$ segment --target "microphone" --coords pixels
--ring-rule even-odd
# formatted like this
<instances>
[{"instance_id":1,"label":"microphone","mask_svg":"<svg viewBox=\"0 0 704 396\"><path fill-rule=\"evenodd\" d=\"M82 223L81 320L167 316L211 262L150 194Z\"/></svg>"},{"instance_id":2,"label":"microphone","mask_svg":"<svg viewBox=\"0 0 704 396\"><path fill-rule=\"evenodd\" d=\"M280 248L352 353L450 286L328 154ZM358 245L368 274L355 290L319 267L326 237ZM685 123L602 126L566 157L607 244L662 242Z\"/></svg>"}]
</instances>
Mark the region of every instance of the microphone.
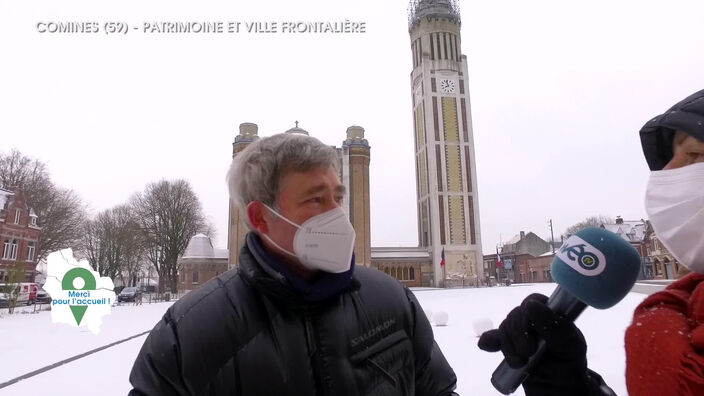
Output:
<instances>
[{"instance_id":1,"label":"microphone","mask_svg":"<svg viewBox=\"0 0 704 396\"><path fill-rule=\"evenodd\" d=\"M551 273L558 286L549 298L547 306L556 313L572 321L576 319L588 305L600 309L610 308L624 298L634 285L640 270L640 255L628 242L614 233L598 227L591 227L580 231L567 239L556 254L551 266ZM537 364L545 351L545 341L540 338L535 354L529 358L527 363L519 368L511 368L504 359L492 374L491 383L500 392L505 395L513 393L527 378L531 369Z\"/></svg>"}]
</instances>

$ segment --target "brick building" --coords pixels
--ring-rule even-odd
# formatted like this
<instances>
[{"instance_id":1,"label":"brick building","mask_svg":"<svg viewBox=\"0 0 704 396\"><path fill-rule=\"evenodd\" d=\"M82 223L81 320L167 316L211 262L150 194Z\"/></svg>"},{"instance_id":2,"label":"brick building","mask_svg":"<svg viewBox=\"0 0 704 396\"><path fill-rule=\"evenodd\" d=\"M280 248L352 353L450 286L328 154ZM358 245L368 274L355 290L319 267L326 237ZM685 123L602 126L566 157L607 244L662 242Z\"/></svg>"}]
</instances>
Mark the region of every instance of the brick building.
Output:
<instances>
[{"instance_id":1,"label":"brick building","mask_svg":"<svg viewBox=\"0 0 704 396\"><path fill-rule=\"evenodd\" d=\"M620 236L627 241L637 250L641 257L641 272L638 279L676 279L683 273L688 272L664 246L655 234L649 221L645 220L627 221L618 216L617 217L614 224L602 224L601 227L613 232Z\"/></svg>"},{"instance_id":2,"label":"brick building","mask_svg":"<svg viewBox=\"0 0 704 396\"><path fill-rule=\"evenodd\" d=\"M228 270L228 249L214 249L209 237L203 234L198 234L192 237L182 257L178 258L179 276L178 291L189 291L195 289L212 278Z\"/></svg>"},{"instance_id":3,"label":"brick building","mask_svg":"<svg viewBox=\"0 0 704 396\"><path fill-rule=\"evenodd\" d=\"M551 250L537 257L527 259L527 268L526 277L529 282L537 283L540 282L554 282L551 273L551 265L555 255Z\"/></svg>"},{"instance_id":4,"label":"brick building","mask_svg":"<svg viewBox=\"0 0 704 396\"><path fill-rule=\"evenodd\" d=\"M37 253L42 232L38 224L38 218L33 209L28 206L23 192L20 188L12 190L0 189L0 283L6 279L9 268L16 265L24 272L25 276L22 281L29 282L34 282L35 280L38 257Z\"/></svg>"},{"instance_id":5,"label":"brick building","mask_svg":"<svg viewBox=\"0 0 704 396\"><path fill-rule=\"evenodd\" d=\"M498 258L496 254L483 255L483 262L482 285L491 286L499 284L505 283L508 276L507 272L500 269L498 265Z\"/></svg>"},{"instance_id":6,"label":"brick building","mask_svg":"<svg viewBox=\"0 0 704 396\"><path fill-rule=\"evenodd\" d=\"M550 243L544 240L532 232L527 232L522 231L503 245L501 249L501 256L507 270L513 270L513 282L518 283L529 283L534 282L532 272L535 270L530 268L529 261L538 257L547 252L552 252L552 247Z\"/></svg>"},{"instance_id":7,"label":"brick building","mask_svg":"<svg viewBox=\"0 0 704 396\"><path fill-rule=\"evenodd\" d=\"M643 273L645 279L676 279L689 272L685 267L680 265L676 258L671 254L654 233L651 223L647 221L647 225L644 234L644 238L642 246L643 253L640 254L644 257L643 264Z\"/></svg>"}]
</instances>

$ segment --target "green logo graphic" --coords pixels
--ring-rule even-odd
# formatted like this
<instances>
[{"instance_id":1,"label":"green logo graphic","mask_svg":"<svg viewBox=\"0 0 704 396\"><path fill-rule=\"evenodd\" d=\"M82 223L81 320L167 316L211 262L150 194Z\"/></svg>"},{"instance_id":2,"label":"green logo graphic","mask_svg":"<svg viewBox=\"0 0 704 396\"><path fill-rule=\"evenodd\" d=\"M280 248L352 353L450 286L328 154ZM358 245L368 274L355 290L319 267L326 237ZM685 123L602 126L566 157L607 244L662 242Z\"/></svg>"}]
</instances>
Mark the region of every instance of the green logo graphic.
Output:
<instances>
[{"instance_id":1,"label":"green logo graphic","mask_svg":"<svg viewBox=\"0 0 704 396\"><path fill-rule=\"evenodd\" d=\"M96 281L94 276L88 269L82 268L73 268L65 274L62 280L62 290L96 290ZM82 319L88 307L87 305L69 305L77 324L80 325ZM78 279L83 279L83 286L79 288L75 288L74 281Z\"/></svg>"}]
</instances>

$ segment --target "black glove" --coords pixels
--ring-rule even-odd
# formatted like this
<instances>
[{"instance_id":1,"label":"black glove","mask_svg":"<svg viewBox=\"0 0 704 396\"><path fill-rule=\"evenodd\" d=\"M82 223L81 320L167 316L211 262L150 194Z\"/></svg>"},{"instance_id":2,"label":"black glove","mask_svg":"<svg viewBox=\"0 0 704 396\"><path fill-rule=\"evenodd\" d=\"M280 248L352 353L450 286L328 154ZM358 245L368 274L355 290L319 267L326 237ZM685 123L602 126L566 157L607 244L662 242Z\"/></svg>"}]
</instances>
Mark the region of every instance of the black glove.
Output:
<instances>
[{"instance_id":1,"label":"black glove","mask_svg":"<svg viewBox=\"0 0 704 396\"><path fill-rule=\"evenodd\" d=\"M530 371L528 377L523 384L526 395L554 396L561 395L577 396L582 395L608 395L613 393L603 382L599 375L587 369L586 343L582 334L573 322L555 313L547 307L547 297L540 294L530 294L519 307L514 308L496 330L491 330L482 334L478 343L480 349L491 352L502 351L509 367L518 368L526 364L529 357L536 352L539 338L544 339L546 344L545 352L542 357Z\"/></svg>"}]
</instances>

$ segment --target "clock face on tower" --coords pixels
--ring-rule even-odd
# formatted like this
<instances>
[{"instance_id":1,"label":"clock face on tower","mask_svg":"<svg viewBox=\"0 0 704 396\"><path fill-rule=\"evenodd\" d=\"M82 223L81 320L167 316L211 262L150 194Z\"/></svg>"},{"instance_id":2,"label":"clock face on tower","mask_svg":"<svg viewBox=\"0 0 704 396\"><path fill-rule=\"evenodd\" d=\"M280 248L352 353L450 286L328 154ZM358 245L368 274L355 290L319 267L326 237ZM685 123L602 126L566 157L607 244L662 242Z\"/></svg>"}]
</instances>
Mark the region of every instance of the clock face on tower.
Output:
<instances>
[{"instance_id":1,"label":"clock face on tower","mask_svg":"<svg viewBox=\"0 0 704 396\"><path fill-rule=\"evenodd\" d=\"M447 79L443 79L441 80L440 81L440 88L441 92L446 93L455 93L455 83L453 80Z\"/></svg>"}]
</instances>

